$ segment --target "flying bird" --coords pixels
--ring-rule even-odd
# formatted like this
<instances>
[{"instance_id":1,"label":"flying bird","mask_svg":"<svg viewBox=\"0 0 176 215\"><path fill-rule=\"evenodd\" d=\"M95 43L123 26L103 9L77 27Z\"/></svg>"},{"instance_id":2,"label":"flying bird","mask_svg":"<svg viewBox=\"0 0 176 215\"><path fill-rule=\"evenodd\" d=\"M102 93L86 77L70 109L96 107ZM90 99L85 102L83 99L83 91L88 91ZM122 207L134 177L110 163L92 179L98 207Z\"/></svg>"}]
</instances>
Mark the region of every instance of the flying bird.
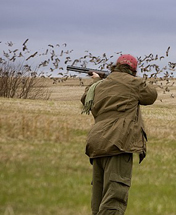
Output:
<instances>
[{"instance_id":1,"label":"flying bird","mask_svg":"<svg viewBox=\"0 0 176 215\"><path fill-rule=\"evenodd\" d=\"M50 60L49 58L48 60L46 60L40 63L38 67L38 68L42 66L45 67L49 64Z\"/></svg>"},{"instance_id":2,"label":"flying bird","mask_svg":"<svg viewBox=\"0 0 176 215\"><path fill-rule=\"evenodd\" d=\"M23 42L23 46L27 43L29 39L26 39L24 43Z\"/></svg>"},{"instance_id":3,"label":"flying bird","mask_svg":"<svg viewBox=\"0 0 176 215\"><path fill-rule=\"evenodd\" d=\"M27 43L29 39L26 39L24 43L23 44L23 51L27 50L27 48L26 43Z\"/></svg>"},{"instance_id":4,"label":"flying bird","mask_svg":"<svg viewBox=\"0 0 176 215\"><path fill-rule=\"evenodd\" d=\"M54 48L54 46L50 44L47 46Z\"/></svg>"},{"instance_id":5,"label":"flying bird","mask_svg":"<svg viewBox=\"0 0 176 215\"><path fill-rule=\"evenodd\" d=\"M165 57L163 55L162 57L161 55L160 60Z\"/></svg>"},{"instance_id":6,"label":"flying bird","mask_svg":"<svg viewBox=\"0 0 176 215\"><path fill-rule=\"evenodd\" d=\"M16 55L15 55L9 60L12 61L14 62L16 59Z\"/></svg>"},{"instance_id":7,"label":"flying bird","mask_svg":"<svg viewBox=\"0 0 176 215\"><path fill-rule=\"evenodd\" d=\"M77 59L75 59L72 64L72 66L77 63L81 61Z\"/></svg>"},{"instance_id":8,"label":"flying bird","mask_svg":"<svg viewBox=\"0 0 176 215\"><path fill-rule=\"evenodd\" d=\"M7 41L7 45L11 47L13 46L13 45L12 41L8 42Z\"/></svg>"},{"instance_id":9,"label":"flying bird","mask_svg":"<svg viewBox=\"0 0 176 215\"><path fill-rule=\"evenodd\" d=\"M50 68L50 71L53 72L55 70L52 68Z\"/></svg>"},{"instance_id":10,"label":"flying bird","mask_svg":"<svg viewBox=\"0 0 176 215\"><path fill-rule=\"evenodd\" d=\"M9 58L9 54L4 51L3 52L4 56L7 58Z\"/></svg>"},{"instance_id":11,"label":"flying bird","mask_svg":"<svg viewBox=\"0 0 176 215\"><path fill-rule=\"evenodd\" d=\"M29 56L26 60L26 61L33 57L35 57L38 52L35 52L35 53Z\"/></svg>"},{"instance_id":12,"label":"flying bird","mask_svg":"<svg viewBox=\"0 0 176 215\"><path fill-rule=\"evenodd\" d=\"M166 55L168 58L169 49L170 51L170 46L167 48Z\"/></svg>"},{"instance_id":13,"label":"flying bird","mask_svg":"<svg viewBox=\"0 0 176 215\"><path fill-rule=\"evenodd\" d=\"M31 71L31 66L30 66L26 64L25 66L24 64L24 68L28 71Z\"/></svg>"},{"instance_id":14,"label":"flying bird","mask_svg":"<svg viewBox=\"0 0 176 215\"><path fill-rule=\"evenodd\" d=\"M63 77L63 73L59 72L61 73L58 73L58 75L62 75Z\"/></svg>"},{"instance_id":15,"label":"flying bird","mask_svg":"<svg viewBox=\"0 0 176 215\"><path fill-rule=\"evenodd\" d=\"M63 49L60 54L60 56L63 56Z\"/></svg>"},{"instance_id":16,"label":"flying bird","mask_svg":"<svg viewBox=\"0 0 176 215\"><path fill-rule=\"evenodd\" d=\"M20 52L18 56L19 57L23 57L22 53Z\"/></svg>"}]
</instances>

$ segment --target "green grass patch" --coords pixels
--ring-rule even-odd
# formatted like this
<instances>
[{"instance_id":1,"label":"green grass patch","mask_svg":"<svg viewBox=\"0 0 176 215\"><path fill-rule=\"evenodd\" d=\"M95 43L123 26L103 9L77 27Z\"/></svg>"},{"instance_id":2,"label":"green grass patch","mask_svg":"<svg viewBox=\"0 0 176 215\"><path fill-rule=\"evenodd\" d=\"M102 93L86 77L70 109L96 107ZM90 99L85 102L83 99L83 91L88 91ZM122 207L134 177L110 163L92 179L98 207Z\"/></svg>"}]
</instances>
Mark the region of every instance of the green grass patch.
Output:
<instances>
[{"instance_id":1,"label":"green grass patch","mask_svg":"<svg viewBox=\"0 0 176 215\"><path fill-rule=\"evenodd\" d=\"M54 143L50 142L42 143L22 142L13 142L7 143L5 148L2 143L0 147L4 150L3 157L1 157L0 175L1 186L0 205L0 214L3 214L10 204L16 214L59 214L58 211L61 210L65 211L70 209L74 213L82 208L88 208L88 203L90 202L91 188L90 184L91 178L91 170L88 162L88 158L84 155L84 145L73 141L69 143L65 142L59 143ZM37 212L40 207L40 212ZM16 147L14 150L14 144ZM52 212L54 208L55 212Z\"/></svg>"},{"instance_id":2,"label":"green grass patch","mask_svg":"<svg viewBox=\"0 0 176 215\"><path fill-rule=\"evenodd\" d=\"M176 210L175 200L176 196L175 192L176 188L176 184L175 180L176 170L175 166L176 160L175 154L176 152L176 141L172 140L161 140L154 138L156 139L150 139L148 146L148 151L147 156L144 160L139 166L137 156L135 156L134 163L132 182L132 186L130 190L129 202L126 214L129 215L138 214L167 215L174 215Z\"/></svg>"},{"instance_id":3,"label":"green grass patch","mask_svg":"<svg viewBox=\"0 0 176 215\"><path fill-rule=\"evenodd\" d=\"M4 214L9 207L13 210L15 214L28 214L32 215L37 214L66 214L70 215L75 214L90 214L91 186L92 168L87 157L84 153L84 141L86 137L85 131L73 131L75 138L73 137L72 141L59 143L53 142L37 143L21 141L15 142L3 143L0 144L1 150L0 181L1 185L0 206L0 214ZM148 154L144 161L139 166L137 154L134 157L134 163L132 183L129 195L129 202L126 215L141 214L146 215L150 214L159 215L173 215L176 210L175 201L175 191L176 187L175 178L175 163L176 159L174 155L176 152L175 141L164 141L151 139L148 148Z\"/></svg>"}]
</instances>

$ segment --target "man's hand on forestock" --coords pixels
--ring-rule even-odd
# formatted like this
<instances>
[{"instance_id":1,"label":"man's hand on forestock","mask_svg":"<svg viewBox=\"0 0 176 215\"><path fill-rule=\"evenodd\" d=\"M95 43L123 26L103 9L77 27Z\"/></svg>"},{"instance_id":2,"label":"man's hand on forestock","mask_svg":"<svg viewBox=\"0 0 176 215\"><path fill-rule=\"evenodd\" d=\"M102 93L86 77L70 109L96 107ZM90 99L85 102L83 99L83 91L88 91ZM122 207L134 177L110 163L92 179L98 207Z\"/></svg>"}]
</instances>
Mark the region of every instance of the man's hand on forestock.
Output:
<instances>
[{"instance_id":1,"label":"man's hand on forestock","mask_svg":"<svg viewBox=\"0 0 176 215\"><path fill-rule=\"evenodd\" d=\"M93 71L92 72L92 76L91 76L93 79L99 77L101 78L100 75Z\"/></svg>"},{"instance_id":2,"label":"man's hand on forestock","mask_svg":"<svg viewBox=\"0 0 176 215\"><path fill-rule=\"evenodd\" d=\"M89 71L89 75L90 73L91 78L96 79L94 78L99 78L103 79L104 78L104 74L103 73L101 74L96 73L93 69L92 71Z\"/></svg>"}]
</instances>

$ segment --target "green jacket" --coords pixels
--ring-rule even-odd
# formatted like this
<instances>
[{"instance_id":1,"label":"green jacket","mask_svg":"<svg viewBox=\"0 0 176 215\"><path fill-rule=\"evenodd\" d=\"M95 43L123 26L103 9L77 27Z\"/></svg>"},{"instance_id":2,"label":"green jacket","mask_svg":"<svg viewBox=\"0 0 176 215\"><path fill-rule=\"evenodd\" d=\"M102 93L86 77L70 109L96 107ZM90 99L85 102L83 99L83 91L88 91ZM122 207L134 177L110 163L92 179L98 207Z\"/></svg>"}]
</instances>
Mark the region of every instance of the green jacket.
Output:
<instances>
[{"instance_id":1,"label":"green jacket","mask_svg":"<svg viewBox=\"0 0 176 215\"><path fill-rule=\"evenodd\" d=\"M140 105L150 105L154 103L157 97L157 92L155 88L151 85L147 85L145 81L141 78L133 76L129 74L120 72L113 72L105 79L100 83L99 83L95 89L95 92L93 104L91 111L95 119L95 123L88 134L87 141L86 150L86 154L91 158L116 155L117 154L126 152L131 153L139 153L141 162L145 156L146 152L146 146L147 136L145 131L140 109ZM88 88L87 87L85 92L81 99L82 103L84 104L85 99ZM94 80L98 81L99 79Z\"/></svg>"}]
</instances>

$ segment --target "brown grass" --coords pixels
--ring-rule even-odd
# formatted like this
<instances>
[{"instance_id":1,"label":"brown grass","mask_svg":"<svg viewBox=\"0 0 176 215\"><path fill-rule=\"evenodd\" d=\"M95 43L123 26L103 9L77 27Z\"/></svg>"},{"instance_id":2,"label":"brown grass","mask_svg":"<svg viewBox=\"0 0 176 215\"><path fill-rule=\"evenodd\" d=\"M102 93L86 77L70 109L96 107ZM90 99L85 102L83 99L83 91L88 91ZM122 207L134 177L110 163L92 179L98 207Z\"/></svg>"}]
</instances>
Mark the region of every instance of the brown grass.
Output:
<instances>
[{"instance_id":1,"label":"brown grass","mask_svg":"<svg viewBox=\"0 0 176 215\"><path fill-rule=\"evenodd\" d=\"M81 104L80 100L85 88L84 86L79 86L79 80L69 80L68 82L53 84L49 79L48 86L52 92L50 100L46 101L38 100L39 101L27 100L9 99L1 98L0 103L0 122L1 134L0 139L6 141L6 138L10 139L29 139L45 141L47 140L56 141L61 141L69 139L71 129L79 129L88 130L91 126L93 122L93 116L81 115L82 104ZM173 94L176 95L176 89L173 87L172 91L164 94L160 88L158 88L158 98L154 105L150 106L142 107L142 111L145 123L149 136L157 137L158 136L165 138L174 139L176 135L175 123L176 119L176 111L175 107L176 103L176 96L173 98L169 95ZM85 85L90 83L92 79L85 79Z\"/></svg>"}]
</instances>

